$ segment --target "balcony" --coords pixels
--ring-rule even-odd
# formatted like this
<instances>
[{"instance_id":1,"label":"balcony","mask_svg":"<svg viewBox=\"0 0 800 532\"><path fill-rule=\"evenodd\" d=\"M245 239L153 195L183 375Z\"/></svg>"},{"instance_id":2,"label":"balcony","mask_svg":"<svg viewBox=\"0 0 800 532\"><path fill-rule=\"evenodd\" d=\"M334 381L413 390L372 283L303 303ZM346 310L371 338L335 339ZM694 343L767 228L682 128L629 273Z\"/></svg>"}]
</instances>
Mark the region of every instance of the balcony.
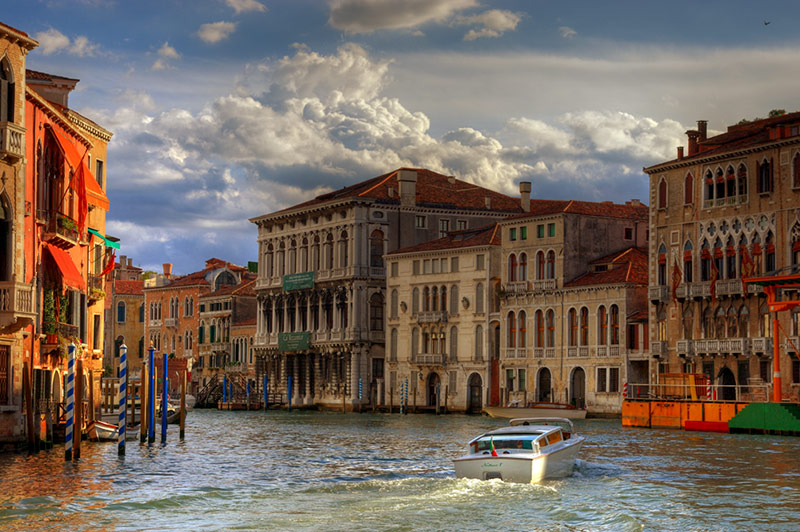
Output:
<instances>
[{"instance_id":1,"label":"balcony","mask_svg":"<svg viewBox=\"0 0 800 532\"><path fill-rule=\"evenodd\" d=\"M649 286L648 291L649 300L654 303L663 302L667 302L669 299L669 286L656 285L658 286Z\"/></svg>"},{"instance_id":2,"label":"balcony","mask_svg":"<svg viewBox=\"0 0 800 532\"><path fill-rule=\"evenodd\" d=\"M748 354L750 349L749 338L731 338L729 339L724 339L719 341L719 348L721 353L738 354Z\"/></svg>"},{"instance_id":3,"label":"balcony","mask_svg":"<svg viewBox=\"0 0 800 532\"><path fill-rule=\"evenodd\" d=\"M164 324L166 327L173 328L177 328L178 324L178 318L168 318L164 319Z\"/></svg>"},{"instance_id":4,"label":"balcony","mask_svg":"<svg viewBox=\"0 0 800 532\"><path fill-rule=\"evenodd\" d=\"M503 289L507 295L522 295L527 293L529 289L530 283L526 281L519 281L515 282L511 282L504 285Z\"/></svg>"},{"instance_id":5,"label":"balcony","mask_svg":"<svg viewBox=\"0 0 800 532\"><path fill-rule=\"evenodd\" d=\"M503 352L505 359L523 359L527 358L527 348L504 348Z\"/></svg>"},{"instance_id":6,"label":"balcony","mask_svg":"<svg viewBox=\"0 0 800 532\"><path fill-rule=\"evenodd\" d=\"M650 352L651 356L656 357L666 357L668 353L668 342L664 341L650 341Z\"/></svg>"},{"instance_id":7,"label":"balcony","mask_svg":"<svg viewBox=\"0 0 800 532\"><path fill-rule=\"evenodd\" d=\"M759 337L755 338L751 338L752 353L771 354L773 351L772 338L766 337Z\"/></svg>"},{"instance_id":8,"label":"balcony","mask_svg":"<svg viewBox=\"0 0 800 532\"><path fill-rule=\"evenodd\" d=\"M160 319L150 319L148 322L148 327L161 327L162 325L162 320Z\"/></svg>"},{"instance_id":9,"label":"balcony","mask_svg":"<svg viewBox=\"0 0 800 532\"><path fill-rule=\"evenodd\" d=\"M543 279L541 280L537 280L531 281L530 289L534 291L539 291L552 290L556 289L556 279Z\"/></svg>"},{"instance_id":10,"label":"balcony","mask_svg":"<svg viewBox=\"0 0 800 532\"><path fill-rule=\"evenodd\" d=\"M0 333L4 333L8 334L28 325L36 316L33 302L34 298L33 285L24 284L11 281L0 282Z\"/></svg>"},{"instance_id":11,"label":"balcony","mask_svg":"<svg viewBox=\"0 0 800 532\"><path fill-rule=\"evenodd\" d=\"M676 290L676 298L679 300L684 300L691 296L691 284L682 283L678 286Z\"/></svg>"},{"instance_id":12,"label":"balcony","mask_svg":"<svg viewBox=\"0 0 800 532\"><path fill-rule=\"evenodd\" d=\"M417 313L417 322L421 324L426 323L447 323L448 319L446 318L448 317L447 312L441 311L428 311L424 312Z\"/></svg>"},{"instance_id":13,"label":"balcony","mask_svg":"<svg viewBox=\"0 0 800 532\"><path fill-rule=\"evenodd\" d=\"M549 348L545 348L545 358L555 358L555 348L551 347L547 347Z\"/></svg>"},{"instance_id":14,"label":"balcony","mask_svg":"<svg viewBox=\"0 0 800 532\"><path fill-rule=\"evenodd\" d=\"M574 346L567 348L567 357L570 358L576 358L578 355L578 348Z\"/></svg>"},{"instance_id":15,"label":"balcony","mask_svg":"<svg viewBox=\"0 0 800 532\"><path fill-rule=\"evenodd\" d=\"M602 345L596 347L596 356L600 357L604 357L608 356L608 346Z\"/></svg>"},{"instance_id":16,"label":"balcony","mask_svg":"<svg viewBox=\"0 0 800 532\"><path fill-rule=\"evenodd\" d=\"M694 283L691 288L691 296L696 299L703 298L711 298L711 282L702 282L700 283Z\"/></svg>"},{"instance_id":17,"label":"balcony","mask_svg":"<svg viewBox=\"0 0 800 532\"><path fill-rule=\"evenodd\" d=\"M78 231L77 222L68 216L61 214L57 214L51 217L45 228L44 235L44 240L59 248L68 249L77 245L80 239L80 235Z\"/></svg>"},{"instance_id":18,"label":"balcony","mask_svg":"<svg viewBox=\"0 0 800 532\"><path fill-rule=\"evenodd\" d=\"M25 156L25 128L11 122L2 122L0 125L0 157L12 164L16 163Z\"/></svg>"},{"instance_id":19,"label":"balcony","mask_svg":"<svg viewBox=\"0 0 800 532\"><path fill-rule=\"evenodd\" d=\"M415 358L415 362L420 365L430 365L443 366L445 359L445 355L441 354L418 354Z\"/></svg>"},{"instance_id":20,"label":"balcony","mask_svg":"<svg viewBox=\"0 0 800 532\"><path fill-rule=\"evenodd\" d=\"M796 336L787 337L785 344L785 349L787 353L794 352L796 355L800 353L798 350L800 350L800 337Z\"/></svg>"},{"instance_id":21,"label":"balcony","mask_svg":"<svg viewBox=\"0 0 800 532\"><path fill-rule=\"evenodd\" d=\"M682 357L685 357L694 355L694 340L677 340L676 346L677 354Z\"/></svg>"},{"instance_id":22,"label":"balcony","mask_svg":"<svg viewBox=\"0 0 800 532\"><path fill-rule=\"evenodd\" d=\"M544 358L545 350L545 348L539 347L535 348L534 349L534 358Z\"/></svg>"}]
</instances>

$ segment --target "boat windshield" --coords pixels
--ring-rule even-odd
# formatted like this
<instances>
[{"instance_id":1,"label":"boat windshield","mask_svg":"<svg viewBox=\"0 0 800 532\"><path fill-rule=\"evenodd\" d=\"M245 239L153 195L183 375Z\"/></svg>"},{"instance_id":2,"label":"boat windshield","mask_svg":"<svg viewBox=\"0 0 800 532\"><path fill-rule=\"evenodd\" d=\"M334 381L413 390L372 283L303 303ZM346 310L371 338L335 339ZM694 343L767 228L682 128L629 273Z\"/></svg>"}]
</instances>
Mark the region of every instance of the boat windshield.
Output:
<instances>
[{"instance_id":1,"label":"boat windshield","mask_svg":"<svg viewBox=\"0 0 800 532\"><path fill-rule=\"evenodd\" d=\"M472 445L475 452L491 451L493 442L495 450L505 449L533 450L533 440L529 437L522 437L518 436L503 436L485 437L480 439Z\"/></svg>"}]
</instances>

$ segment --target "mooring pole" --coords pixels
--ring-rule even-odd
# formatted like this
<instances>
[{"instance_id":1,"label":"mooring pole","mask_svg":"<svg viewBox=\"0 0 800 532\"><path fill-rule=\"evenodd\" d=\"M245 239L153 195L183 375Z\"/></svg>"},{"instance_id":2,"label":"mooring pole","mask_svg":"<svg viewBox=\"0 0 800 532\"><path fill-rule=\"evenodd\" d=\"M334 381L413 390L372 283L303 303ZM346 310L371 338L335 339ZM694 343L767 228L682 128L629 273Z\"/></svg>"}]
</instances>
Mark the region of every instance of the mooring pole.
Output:
<instances>
[{"instance_id":1,"label":"mooring pole","mask_svg":"<svg viewBox=\"0 0 800 532\"><path fill-rule=\"evenodd\" d=\"M180 423L179 436L180 440L184 439L185 428L186 406L186 399L187 377L187 371L182 369L181 374L181 394L180 417Z\"/></svg>"},{"instance_id":2,"label":"mooring pole","mask_svg":"<svg viewBox=\"0 0 800 532\"><path fill-rule=\"evenodd\" d=\"M73 460L80 460L83 422L84 411L83 404L84 387L83 370L83 362L80 358L76 360L76 375L77 379L75 389L76 400L74 434Z\"/></svg>"},{"instance_id":3,"label":"mooring pole","mask_svg":"<svg viewBox=\"0 0 800 532\"><path fill-rule=\"evenodd\" d=\"M291 411L292 391L292 376L288 376L288 410Z\"/></svg>"},{"instance_id":4,"label":"mooring pole","mask_svg":"<svg viewBox=\"0 0 800 532\"><path fill-rule=\"evenodd\" d=\"M127 346L123 343L120 347L119 376L118 374L119 388L118 439L118 456L125 456L126 421L127 405Z\"/></svg>"},{"instance_id":5,"label":"mooring pole","mask_svg":"<svg viewBox=\"0 0 800 532\"><path fill-rule=\"evenodd\" d=\"M773 402L777 403L781 403L782 399L782 384L780 358L779 329L780 325L778 321L778 313L774 311L773 330L773 355L774 361L773 384Z\"/></svg>"},{"instance_id":6,"label":"mooring pole","mask_svg":"<svg viewBox=\"0 0 800 532\"><path fill-rule=\"evenodd\" d=\"M139 407L140 418L139 422L140 428L140 443L145 443L147 438L147 397L149 385L148 386L146 374L148 374L147 367L149 363L147 359L145 359L145 363L141 370L140 383L139 382L140 408Z\"/></svg>"},{"instance_id":7,"label":"mooring pole","mask_svg":"<svg viewBox=\"0 0 800 532\"><path fill-rule=\"evenodd\" d=\"M222 400L223 406L227 401L227 376L223 374L223 395Z\"/></svg>"},{"instance_id":8,"label":"mooring pole","mask_svg":"<svg viewBox=\"0 0 800 532\"><path fill-rule=\"evenodd\" d=\"M155 384L155 348L151 347L149 350L148 371L148 444L152 444L155 440L154 429L156 395Z\"/></svg>"},{"instance_id":9,"label":"mooring pole","mask_svg":"<svg viewBox=\"0 0 800 532\"><path fill-rule=\"evenodd\" d=\"M168 406L168 354L165 352L163 356L162 392L162 417L161 440L161 444L166 443L167 437L167 428Z\"/></svg>"},{"instance_id":10,"label":"mooring pole","mask_svg":"<svg viewBox=\"0 0 800 532\"><path fill-rule=\"evenodd\" d=\"M267 375L264 375L263 380L264 384L263 384L264 406L264 410L268 410L268 379Z\"/></svg>"},{"instance_id":11,"label":"mooring pole","mask_svg":"<svg viewBox=\"0 0 800 532\"><path fill-rule=\"evenodd\" d=\"M74 369L75 363L75 347L74 343L70 343L68 347L68 368L66 390L66 397L67 401L66 412L65 451L65 461L71 461L73 452L73 441L74 433L73 429L74 419L74 381L75 373Z\"/></svg>"}]
</instances>

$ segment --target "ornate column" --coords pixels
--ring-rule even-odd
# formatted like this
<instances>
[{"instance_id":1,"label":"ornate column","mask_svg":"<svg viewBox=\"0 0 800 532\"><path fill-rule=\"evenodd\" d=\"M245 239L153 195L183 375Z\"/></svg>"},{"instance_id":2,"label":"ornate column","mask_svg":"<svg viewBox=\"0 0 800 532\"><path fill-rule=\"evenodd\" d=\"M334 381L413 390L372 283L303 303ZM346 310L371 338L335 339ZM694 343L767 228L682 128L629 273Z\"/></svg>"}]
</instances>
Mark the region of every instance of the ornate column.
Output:
<instances>
[{"instance_id":1,"label":"ornate column","mask_svg":"<svg viewBox=\"0 0 800 532\"><path fill-rule=\"evenodd\" d=\"M276 304L277 302L275 297L271 297L271 312L272 316L271 325L270 329L269 334L274 334L276 331L277 323Z\"/></svg>"}]
</instances>

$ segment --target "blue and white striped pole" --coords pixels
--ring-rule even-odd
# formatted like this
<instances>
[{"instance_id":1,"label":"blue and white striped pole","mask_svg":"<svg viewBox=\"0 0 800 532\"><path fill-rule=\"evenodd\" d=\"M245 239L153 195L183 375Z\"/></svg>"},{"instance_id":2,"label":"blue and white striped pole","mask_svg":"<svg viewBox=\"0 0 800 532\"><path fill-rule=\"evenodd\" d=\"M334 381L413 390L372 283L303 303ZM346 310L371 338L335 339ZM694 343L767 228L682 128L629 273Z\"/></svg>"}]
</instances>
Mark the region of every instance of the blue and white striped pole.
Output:
<instances>
[{"instance_id":1,"label":"blue and white striped pole","mask_svg":"<svg viewBox=\"0 0 800 532\"><path fill-rule=\"evenodd\" d=\"M263 387L264 401L264 409L267 410L268 408L268 378L266 374L263 379L264 383Z\"/></svg>"},{"instance_id":2,"label":"blue and white striped pole","mask_svg":"<svg viewBox=\"0 0 800 532\"><path fill-rule=\"evenodd\" d=\"M163 357L162 391L162 419L161 442L162 444L166 443L167 437L167 427L168 405L168 354L164 352Z\"/></svg>"},{"instance_id":3,"label":"blue and white striped pole","mask_svg":"<svg viewBox=\"0 0 800 532\"><path fill-rule=\"evenodd\" d=\"M127 400L127 388L126 384L127 376L127 346L123 343L120 347L120 352L119 373L118 377L119 381L119 415L118 444L118 456L125 456L126 422Z\"/></svg>"},{"instance_id":4,"label":"blue and white striped pole","mask_svg":"<svg viewBox=\"0 0 800 532\"><path fill-rule=\"evenodd\" d=\"M361 401L362 397L362 377L359 377L358 386L358 396L359 402Z\"/></svg>"},{"instance_id":5,"label":"blue and white striped pole","mask_svg":"<svg viewBox=\"0 0 800 532\"><path fill-rule=\"evenodd\" d=\"M246 386L246 400L249 410L250 396L250 382L248 379Z\"/></svg>"},{"instance_id":6,"label":"blue and white striped pole","mask_svg":"<svg viewBox=\"0 0 800 532\"><path fill-rule=\"evenodd\" d=\"M148 372L148 400L147 404L148 410L148 444L152 444L155 438L154 431L155 407L156 402L155 377L155 348L151 346L149 349Z\"/></svg>"},{"instance_id":7,"label":"blue and white striped pole","mask_svg":"<svg viewBox=\"0 0 800 532\"><path fill-rule=\"evenodd\" d=\"M66 390L66 408L65 461L71 461L73 452L74 422L74 389L75 367L75 351L76 347L74 343L70 343L68 347L68 366Z\"/></svg>"},{"instance_id":8,"label":"blue and white striped pole","mask_svg":"<svg viewBox=\"0 0 800 532\"><path fill-rule=\"evenodd\" d=\"M227 402L227 377L225 374L223 377L223 396L222 400L223 404Z\"/></svg>"},{"instance_id":9,"label":"blue and white striped pole","mask_svg":"<svg viewBox=\"0 0 800 532\"><path fill-rule=\"evenodd\" d=\"M292 390L292 376L288 376L288 410L291 411Z\"/></svg>"}]
</instances>

